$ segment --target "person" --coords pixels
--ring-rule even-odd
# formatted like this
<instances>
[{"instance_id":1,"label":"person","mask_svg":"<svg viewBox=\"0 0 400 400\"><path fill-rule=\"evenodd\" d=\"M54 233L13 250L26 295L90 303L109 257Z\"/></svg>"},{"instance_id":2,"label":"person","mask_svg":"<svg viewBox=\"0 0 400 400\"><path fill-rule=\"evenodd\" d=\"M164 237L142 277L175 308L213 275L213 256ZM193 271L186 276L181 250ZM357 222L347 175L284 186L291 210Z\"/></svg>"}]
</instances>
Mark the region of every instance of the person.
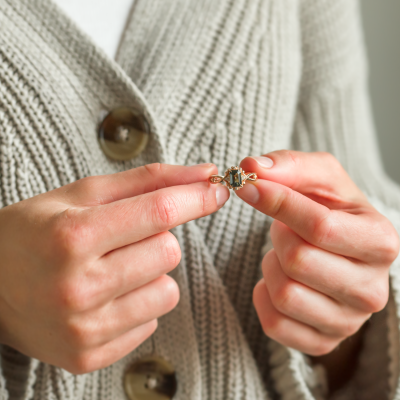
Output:
<instances>
[{"instance_id":1,"label":"person","mask_svg":"<svg viewBox=\"0 0 400 400\"><path fill-rule=\"evenodd\" d=\"M115 59L82 30L63 7L50 0L0 0L0 287L1 399L298 399L395 399L399 391L399 270L400 190L382 171L366 87L367 73L357 2L318 0L281 1L265 0L135 0L122 36ZM210 176L239 165L247 173L256 173L258 180L248 181L231 195L226 185L210 183ZM104 21L94 15L106 2L85 0L78 4L92 20L111 36L112 11L104 12Z\"/></svg>"}]
</instances>

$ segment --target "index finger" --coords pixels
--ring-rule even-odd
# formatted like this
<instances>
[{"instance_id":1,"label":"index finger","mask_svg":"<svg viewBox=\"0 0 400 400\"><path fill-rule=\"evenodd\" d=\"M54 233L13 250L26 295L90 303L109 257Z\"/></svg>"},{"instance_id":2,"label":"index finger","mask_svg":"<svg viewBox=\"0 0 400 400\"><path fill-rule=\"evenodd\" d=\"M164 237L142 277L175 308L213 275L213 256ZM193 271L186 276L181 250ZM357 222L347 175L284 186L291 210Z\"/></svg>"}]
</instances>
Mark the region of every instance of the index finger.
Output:
<instances>
[{"instance_id":1,"label":"index finger","mask_svg":"<svg viewBox=\"0 0 400 400\"><path fill-rule=\"evenodd\" d=\"M229 190L223 185L213 185L208 182L200 182L190 184L164 188L148 193L102 205L83 209L74 208L62 212L59 217L64 217L65 222L61 227L67 236L66 241L78 242L86 255L102 256L110 251L141 240L159 233L164 232L184 223L210 214L222 207L229 197Z\"/></svg>"},{"instance_id":2,"label":"index finger","mask_svg":"<svg viewBox=\"0 0 400 400\"><path fill-rule=\"evenodd\" d=\"M215 164L210 163L200 164L192 166L173 165L158 163L152 163L128 170L112 174L96 176L91 176L84 178L55 190L54 193L61 194L67 204L73 206L93 206L105 204L150 192L167 187L188 184L207 180L210 175L216 173L217 169Z\"/></svg>"}]
</instances>

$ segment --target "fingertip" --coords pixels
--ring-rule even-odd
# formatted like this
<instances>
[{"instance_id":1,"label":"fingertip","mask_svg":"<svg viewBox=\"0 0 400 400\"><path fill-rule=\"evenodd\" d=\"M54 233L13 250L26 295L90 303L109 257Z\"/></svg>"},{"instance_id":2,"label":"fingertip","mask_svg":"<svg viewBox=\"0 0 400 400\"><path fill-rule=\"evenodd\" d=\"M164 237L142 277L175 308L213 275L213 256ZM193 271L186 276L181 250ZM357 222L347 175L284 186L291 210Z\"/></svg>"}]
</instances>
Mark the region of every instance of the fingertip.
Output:
<instances>
[{"instance_id":1,"label":"fingertip","mask_svg":"<svg viewBox=\"0 0 400 400\"><path fill-rule=\"evenodd\" d=\"M189 168L191 176L191 180L195 182L196 181L200 182L201 181L209 181L210 176L218 173L218 170L215 164L211 163L201 163L203 164L198 164L189 166L186 168Z\"/></svg>"},{"instance_id":2,"label":"fingertip","mask_svg":"<svg viewBox=\"0 0 400 400\"><path fill-rule=\"evenodd\" d=\"M246 172L256 172L255 169L257 169L258 165L256 160L251 156L247 156L240 162L239 166Z\"/></svg>"},{"instance_id":3,"label":"fingertip","mask_svg":"<svg viewBox=\"0 0 400 400\"><path fill-rule=\"evenodd\" d=\"M249 181L239 190L236 193L240 198L250 204L255 204L259 201L260 195L258 188L257 188L256 184L253 183Z\"/></svg>"}]
</instances>

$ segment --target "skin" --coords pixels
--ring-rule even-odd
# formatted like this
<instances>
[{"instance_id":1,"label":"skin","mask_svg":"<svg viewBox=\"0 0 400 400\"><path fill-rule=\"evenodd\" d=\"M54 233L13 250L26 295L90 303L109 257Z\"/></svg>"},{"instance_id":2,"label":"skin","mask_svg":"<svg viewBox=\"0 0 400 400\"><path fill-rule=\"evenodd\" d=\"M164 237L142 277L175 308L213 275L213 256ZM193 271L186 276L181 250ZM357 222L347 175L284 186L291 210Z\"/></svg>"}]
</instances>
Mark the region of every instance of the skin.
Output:
<instances>
[{"instance_id":1,"label":"skin","mask_svg":"<svg viewBox=\"0 0 400 400\"><path fill-rule=\"evenodd\" d=\"M272 249L264 257L262 263L263 277L254 288L253 301L265 334L284 345L291 347L312 356L321 356L332 352L339 344L359 331L372 314L383 309L388 301L389 289L389 268L399 253L399 237L392 224L369 203L366 197L350 178L336 159L328 153L306 153L291 151L275 151L260 158L247 157L240 164L244 171L255 172L259 179L255 182L246 182L245 186L236 192L239 197L261 212L274 218L271 228ZM341 346L345 351L336 350L331 358L320 358L329 368L328 374L337 382L343 381L337 372L340 365L345 365L358 349L358 338ZM267 156L274 164L268 168L259 163Z\"/></svg>"},{"instance_id":2,"label":"skin","mask_svg":"<svg viewBox=\"0 0 400 400\"><path fill-rule=\"evenodd\" d=\"M4 208L0 212L0 341L30 356L77 374L90 372L110 365L136 348L156 330L157 318L172 310L180 299L176 282L166 274L179 264L180 249L175 237L168 231L173 227L217 211L230 196L226 187L208 183L209 175L218 173L213 163L191 167L152 164L116 174L86 178L60 188ZM376 211L334 158L330 154L280 151L266 155L274 162L271 168L262 167L256 158L246 157L241 164L243 170L257 173L259 178L255 183L248 182L236 194L253 207L275 219L270 230L274 248L265 255L262 263L263 277L254 288L253 301L265 334L279 342L313 356L328 354L342 342L356 333L372 313L382 310L388 299L389 267L399 252L399 238L391 223ZM346 351L333 364L337 370L353 352Z\"/></svg>"},{"instance_id":3,"label":"skin","mask_svg":"<svg viewBox=\"0 0 400 400\"><path fill-rule=\"evenodd\" d=\"M28 355L76 374L86 373L103 368L122 358L138 346L154 332L157 326L157 318L171 311L178 304L179 292L176 282L166 274L179 264L181 253L177 240L169 230L174 227L217 211L229 197L229 190L221 185L213 185L207 181L210 175L218 172L214 164L189 167L151 164L112 175L85 178L57 189L3 208L0 214L0 341Z\"/></svg>"}]
</instances>

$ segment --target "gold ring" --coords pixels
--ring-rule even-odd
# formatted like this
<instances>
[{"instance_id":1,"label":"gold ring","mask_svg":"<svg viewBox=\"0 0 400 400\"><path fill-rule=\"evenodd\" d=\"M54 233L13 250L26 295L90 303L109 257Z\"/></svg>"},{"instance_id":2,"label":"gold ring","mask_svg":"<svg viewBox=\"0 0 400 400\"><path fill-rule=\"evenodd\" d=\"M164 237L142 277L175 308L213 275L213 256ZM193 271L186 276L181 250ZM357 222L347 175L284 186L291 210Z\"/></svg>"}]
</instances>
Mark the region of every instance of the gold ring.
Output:
<instances>
[{"instance_id":1,"label":"gold ring","mask_svg":"<svg viewBox=\"0 0 400 400\"><path fill-rule=\"evenodd\" d=\"M229 189L238 190L243 187L247 180L256 181L257 177L256 173L245 173L240 167L236 166L230 168L226 170L224 176L218 175L213 175L209 178L211 183L225 183Z\"/></svg>"}]
</instances>

